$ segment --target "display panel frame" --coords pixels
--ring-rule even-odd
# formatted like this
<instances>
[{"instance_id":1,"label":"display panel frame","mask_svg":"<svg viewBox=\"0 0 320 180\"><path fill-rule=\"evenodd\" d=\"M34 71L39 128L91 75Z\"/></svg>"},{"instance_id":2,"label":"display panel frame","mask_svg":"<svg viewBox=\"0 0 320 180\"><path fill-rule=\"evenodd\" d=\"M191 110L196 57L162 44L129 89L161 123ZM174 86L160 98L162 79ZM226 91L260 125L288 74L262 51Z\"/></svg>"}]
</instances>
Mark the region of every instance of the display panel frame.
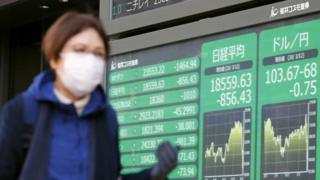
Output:
<instances>
[{"instance_id":1,"label":"display panel frame","mask_svg":"<svg viewBox=\"0 0 320 180\"><path fill-rule=\"evenodd\" d=\"M223 32L228 32L234 30L270 22L273 22L285 19L297 17L320 11L320 1L316 0L293 0L289 2L288 1L271 4L252 9L221 16L214 18L204 19L200 21L161 30L117 40L111 41L111 56L133 51L139 50L176 42L195 38L208 35L217 34ZM304 2L310 2L310 7L306 10L283 14L279 14L275 16L271 17L273 10L298 4ZM108 30L108 26L104 27Z\"/></svg>"},{"instance_id":2,"label":"display panel frame","mask_svg":"<svg viewBox=\"0 0 320 180\"><path fill-rule=\"evenodd\" d=\"M100 0L100 17L107 28L109 34L112 35L125 32L131 30L148 26L155 25L159 23L163 23L169 21L180 19L194 15L211 11L219 10L220 9L251 2L255 0L252 0L196 0L186 0L169 5L149 10L134 14L112 19L112 0ZM153 0L148 3L152 4L154 0Z\"/></svg>"},{"instance_id":3,"label":"display panel frame","mask_svg":"<svg viewBox=\"0 0 320 180\"><path fill-rule=\"evenodd\" d=\"M113 50L113 55L117 56L123 54L130 53L134 51L145 50L152 49L159 46L160 48L163 45L178 44L185 41L186 42L191 39L203 38L203 36L212 35L216 41L227 37L231 37L235 35L251 33L256 28L255 25L257 25L261 30L260 26L264 27L268 29L276 28L282 25L282 21L277 22L268 24L273 21L290 19L288 24L295 23L295 19L297 19L297 23L302 23L304 18L309 21L312 20L313 15L309 14L319 12L319 7L320 3L314 1L296 1L291 3L279 3L264 7L265 11L263 12L269 12L263 15L269 16L264 21L262 20L254 23L254 22L246 26L244 24L236 26L235 28L235 24L229 25L233 28L219 31L217 30L215 33L215 29L211 29L211 33L202 31L202 32L197 31L189 34L188 39L185 35L177 36L171 39L161 38L159 37L163 37L164 33L168 33L172 30L171 33L175 34L176 30L180 30L184 29L184 31L180 31L180 33L186 32L188 28L181 26L181 29L176 29L165 30L160 32L148 34L151 36L146 37L140 36L144 41L136 41L140 37L135 37L126 40L126 44L120 44L127 48L127 43L131 42L135 42L135 46L132 46L129 50L123 49L117 49L115 53ZM273 18L270 18L270 12L275 8L279 8L294 4L295 3L304 3L306 2L312 4L309 9L304 12L297 12L296 14L289 16L281 16ZM251 15L262 11L262 9L257 9L255 10L243 12ZM210 23L219 22L223 22L223 19L213 19ZM260 134L258 137L251 137L255 141L254 144L258 144ZM190 27L201 29L198 23L197 26L190 25ZM157 37L161 39L161 43L154 41ZM254 115L258 115L257 117L261 116L257 109ZM255 178L260 179L260 174L256 174ZM209 21L201 25L208 25ZM233 18L237 17L238 14L234 14ZM255 150L259 149L259 147L254 147ZM261 128L261 124L260 127L254 126L256 128ZM319 166L319 162L317 162L317 167ZM231 21L232 18L233 17L229 17ZM284 25L288 25L285 22ZM257 157L255 154L253 157ZM256 168L255 164L253 168ZM244 15L242 18L246 17ZM315 17L319 17L318 15ZM252 135L256 136L256 134Z\"/></svg>"}]
</instances>

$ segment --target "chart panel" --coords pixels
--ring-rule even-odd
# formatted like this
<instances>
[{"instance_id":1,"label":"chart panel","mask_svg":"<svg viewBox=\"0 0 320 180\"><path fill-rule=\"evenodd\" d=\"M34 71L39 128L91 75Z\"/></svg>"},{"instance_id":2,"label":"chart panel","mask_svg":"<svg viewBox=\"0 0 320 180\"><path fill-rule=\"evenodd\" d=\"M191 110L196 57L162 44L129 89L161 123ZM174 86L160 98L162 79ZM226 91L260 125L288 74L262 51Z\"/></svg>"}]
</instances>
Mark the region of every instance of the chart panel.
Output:
<instances>
[{"instance_id":1,"label":"chart panel","mask_svg":"<svg viewBox=\"0 0 320 180\"><path fill-rule=\"evenodd\" d=\"M245 177L249 175L249 170L248 166L250 163L250 138L251 116L251 111L250 108L240 109L216 112L212 112L204 114L204 128L205 126L204 135L204 145L205 149L204 154L204 179L216 179L220 177L222 178L226 178L231 176L236 177Z\"/></svg>"},{"instance_id":2,"label":"chart panel","mask_svg":"<svg viewBox=\"0 0 320 180\"><path fill-rule=\"evenodd\" d=\"M290 179L299 179L303 177L307 178L311 174L315 172L315 170L316 124L317 105L316 100L309 100L311 101L293 102L289 103L268 105L264 106L262 112L264 121L263 138L263 168L265 177L279 176L285 174L289 175L290 174L300 175L296 178L291 177Z\"/></svg>"},{"instance_id":3,"label":"chart panel","mask_svg":"<svg viewBox=\"0 0 320 180\"><path fill-rule=\"evenodd\" d=\"M250 158L254 158L254 151L250 150L255 148L249 146L254 137L250 137L255 132L255 120L255 109L256 83L257 41L257 37L255 33L250 33L203 43L202 48L202 58L201 67L202 71L201 84L201 126L200 136L202 139L200 147L202 155L202 178L207 180L230 179L249 179L250 175L250 168L254 168L254 163L250 163ZM218 113L217 110L225 110ZM210 136L207 132L211 132ZM236 140L237 144L233 144ZM244 108L239 110L237 108Z\"/></svg>"},{"instance_id":4,"label":"chart panel","mask_svg":"<svg viewBox=\"0 0 320 180\"><path fill-rule=\"evenodd\" d=\"M318 91L319 87L318 76L319 58L318 53L320 45L318 40L320 36L319 30L320 26L320 20L314 20L308 22L268 29L261 32L259 42L260 47L259 70L259 105L258 136L261 138L257 145L258 159L258 179L266 179L270 180L277 179L288 179L293 180L297 179L312 180L316 179L316 154L317 134L316 129L317 121L317 113L319 109L318 100Z\"/></svg>"}]
</instances>

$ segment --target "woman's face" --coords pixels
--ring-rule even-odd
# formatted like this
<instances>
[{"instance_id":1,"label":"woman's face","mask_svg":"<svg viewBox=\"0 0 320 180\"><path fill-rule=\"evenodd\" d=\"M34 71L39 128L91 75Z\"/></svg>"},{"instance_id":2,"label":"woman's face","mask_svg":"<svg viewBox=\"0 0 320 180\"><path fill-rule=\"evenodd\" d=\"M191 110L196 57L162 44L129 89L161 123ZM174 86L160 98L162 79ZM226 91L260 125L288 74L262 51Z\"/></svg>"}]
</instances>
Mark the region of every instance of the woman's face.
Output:
<instances>
[{"instance_id":1,"label":"woman's face","mask_svg":"<svg viewBox=\"0 0 320 180\"><path fill-rule=\"evenodd\" d=\"M102 58L103 59L107 58L106 57L105 47L103 41L97 32L92 28L88 28L77 34L69 39L64 46L61 51L61 53L74 52L91 53ZM63 66L63 62L60 57L59 59L55 60L51 60L50 63L51 68L55 70L62 67Z\"/></svg>"}]
</instances>

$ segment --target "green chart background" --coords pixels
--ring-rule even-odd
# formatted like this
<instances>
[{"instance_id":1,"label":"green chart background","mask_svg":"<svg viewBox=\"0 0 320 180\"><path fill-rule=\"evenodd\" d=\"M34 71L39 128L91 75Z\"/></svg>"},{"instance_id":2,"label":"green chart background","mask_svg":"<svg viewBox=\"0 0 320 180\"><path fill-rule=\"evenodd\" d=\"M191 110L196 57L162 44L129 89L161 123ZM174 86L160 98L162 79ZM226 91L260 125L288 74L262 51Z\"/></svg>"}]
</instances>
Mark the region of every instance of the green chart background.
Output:
<instances>
[{"instance_id":1,"label":"green chart background","mask_svg":"<svg viewBox=\"0 0 320 180\"><path fill-rule=\"evenodd\" d=\"M251 131L251 137L250 141L255 142L254 138L255 130L255 116L256 78L256 71L257 49L257 37L255 33L251 33L224 39L205 43L202 45L201 72L201 83L200 104L201 108L200 113L200 155L201 159L199 165L200 173L203 168L204 154L205 148L203 144L204 134L204 113L208 112L241 108L250 108L252 113L251 118L252 119L250 131ZM245 46L244 56L234 58L224 62L213 63L213 55L212 50L219 49L225 47L236 46L240 44ZM252 67L249 69L245 69L233 72L229 72L221 73L210 75L206 75L205 71L207 68L231 64L243 62L248 60L252 61ZM231 75L235 75L238 79L236 84L238 84L233 88L228 88L227 82L221 83L221 86L226 86L226 88L221 87L221 91L217 92L211 92L211 81L217 78L226 77ZM237 102L232 105L227 105L221 106L221 104L216 101L222 93L231 92L236 91ZM251 94L251 103L246 103L240 102L239 99L240 91L245 89L250 89L252 93ZM251 73L251 86L247 87L241 87L240 82L240 76L245 73ZM254 161L250 162L251 168L252 173L254 166ZM254 159L254 153L255 152L251 151L251 159ZM251 143L251 149L254 149L254 143ZM204 177L201 173L199 177ZM253 179L254 175L250 177Z\"/></svg>"},{"instance_id":2,"label":"green chart background","mask_svg":"<svg viewBox=\"0 0 320 180\"><path fill-rule=\"evenodd\" d=\"M262 164L261 166L262 138L263 134L262 133L263 124L262 113L262 106L268 104L274 104L278 103L312 99L316 99L318 104L317 111L319 113L319 103L318 99L319 95L319 82L318 72L315 78L308 78L317 81L316 85L318 92L314 95L307 93L296 97L288 91L293 87L294 83L298 82L302 83L307 79L299 73L296 79L289 81L286 73L285 74L284 80L274 84L266 84L266 71L275 68L283 68L287 72L288 66L297 65L304 69L305 64L315 62L318 68L320 64L319 59L319 54L317 57L304 60L293 61L288 63L283 63L265 66L263 64L263 58L268 57L286 54L314 49L319 50L320 46L320 20L315 20L309 22L296 24L273 29L266 30L261 32L259 39L259 78L258 94L259 98L258 103L258 123L257 146L257 169L256 167L257 180L259 180L261 176L261 172ZM287 36L288 40L295 39L296 33L302 33L307 31L309 34L309 45L301 44L304 46L297 45L293 45L292 48L284 49L279 52L274 52L273 41L274 38ZM317 160L316 165L317 170L316 179L319 179L319 159L316 155ZM317 148L317 155L320 153L319 148ZM317 135L319 135L319 128L317 128ZM317 119L317 125L319 122L319 116ZM317 143L319 146L319 139L317 139Z\"/></svg>"},{"instance_id":3,"label":"green chart background","mask_svg":"<svg viewBox=\"0 0 320 180\"><path fill-rule=\"evenodd\" d=\"M316 14L297 18L285 20L218 34L198 38L114 56L110 62L116 63L139 58L138 66L108 71L107 76L107 92L110 101L118 113L121 137L120 142L120 151L123 155L121 160L128 166L123 169L122 173L136 172L149 166L157 161L153 153L161 141L168 141L175 143L180 142L184 146L180 160L181 164L169 177L170 179L203 180L204 142L204 114L210 112L219 112L245 108L250 108L251 112L250 132L250 180L262 180L262 154L263 130L262 107L273 104L312 100L317 100L317 112L320 112L319 94L320 86L318 74L320 59L319 55L313 58L263 66L263 58L311 50L320 50L320 14ZM213 62L213 50L240 44L244 45L245 49L244 56L235 57L223 62ZM286 37L288 42L295 40L297 33L307 33L309 37L308 45L295 44L285 49L273 49L274 38ZM252 67L237 71L205 75L206 69L214 67L247 62L252 61ZM282 68L283 74L282 80L278 75L274 83L267 84L266 73L278 68ZM218 100L224 93L235 92L235 104L222 105ZM320 157L320 149L316 148L316 179L320 179ZM312 63L316 64L316 76L308 78L303 77ZM287 77L291 66L299 66L300 70L296 78L291 79ZM218 82L225 87L212 92L212 80L224 79L224 82ZM250 101L240 101L240 93L247 90L251 90ZM132 158L138 159L142 157L150 158L146 164L132 165ZM235 78L238 84L231 88L226 87L229 82L225 79L231 76ZM290 91L299 82L302 91L296 96ZM250 85L240 85L242 74L251 73L250 79L245 76L244 83L251 81ZM306 86L304 81L314 81L313 94L311 89L305 92ZM318 147L320 142L317 137L320 132L320 128L316 130L316 142ZM149 134L143 134L143 128L152 128ZM192 172L179 172L180 168L192 170ZM274 180L286 180L291 178L279 177ZM318 126L320 119L317 115L316 123ZM160 132L159 125L166 130Z\"/></svg>"}]
</instances>

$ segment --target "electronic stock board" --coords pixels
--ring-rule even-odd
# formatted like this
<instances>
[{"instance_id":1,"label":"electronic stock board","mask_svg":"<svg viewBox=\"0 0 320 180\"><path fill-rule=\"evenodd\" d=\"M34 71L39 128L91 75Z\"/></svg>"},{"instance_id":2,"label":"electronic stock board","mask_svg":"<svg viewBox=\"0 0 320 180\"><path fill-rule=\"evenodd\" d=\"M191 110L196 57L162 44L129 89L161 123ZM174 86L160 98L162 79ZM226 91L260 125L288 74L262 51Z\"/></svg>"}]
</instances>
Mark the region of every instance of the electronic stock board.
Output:
<instances>
[{"instance_id":1,"label":"electronic stock board","mask_svg":"<svg viewBox=\"0 0 320 180\"><path fill-rule=\"evenodd\" d=\"M210 34L210 30L198 37L193 37L158 45L114 54L110 61L107 74L107 92L110 102L117 112L120 127L119 130L121 162L124 167L122 173L135 172L153 165L157 160L153 152L162 141L169 141L182 147L178 157L179 164L169 177L171 179L220 180L313 180L320 179L320 165L319 130L318 126L320 119L318 115L320 90L319 75L320 59L319 55L320 43L320 14L318 1L292 1L268 6L243 13L250 16L256 13L269 12L267 21L237 28ZM273 21L272 18L294 12L302 14ZM235 14L224 18L236 20L243 15ZM152 45L152 40L142 37ZM304 13L316 6L312 12ZM214 20L210 23L220 24ZM185 27L181 27L182 34ZM164 33L171 34L169 30Z\"/></svg>"}]
</instances>

